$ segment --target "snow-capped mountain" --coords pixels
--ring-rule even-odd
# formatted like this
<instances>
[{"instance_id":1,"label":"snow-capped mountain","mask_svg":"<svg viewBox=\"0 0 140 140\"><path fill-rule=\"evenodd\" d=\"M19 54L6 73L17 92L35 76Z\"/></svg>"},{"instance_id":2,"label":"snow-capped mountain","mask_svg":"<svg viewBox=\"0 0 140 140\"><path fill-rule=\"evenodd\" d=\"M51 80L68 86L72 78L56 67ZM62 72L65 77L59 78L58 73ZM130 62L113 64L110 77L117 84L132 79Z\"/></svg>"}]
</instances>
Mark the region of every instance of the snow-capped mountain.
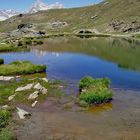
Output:
<instances>
[{"instance_id":1,"label":"snow-capped mountain","mask_svg":"<svg viewBox=\"0 0 140 140\"><path fill-rule=\"evenodd\" d=\"M0 21L6 20L7 19L18 14L19 14L19 13L15 11L10 9L11 10L0 10Z\"/></svg>"},{"instance_id":2,"label":"snow-capped mountain","mask_svg":"<svg viewBox=\"0 0 140 140\"><path fill-rule=\"evenodd\" d=\"M30 13L35 13L39 11L53 9L59 9L63 8L63 4L61 4L57 2L53 4L48 5L46 4L41 0L36 0L36 1L27 12L22 12L27 14ZM7 19L11 17L19 14L19 13L13 10L0 10L0 21L6 20Z\"/></svg>"},{"instance_id":3,"label":"snow-capped mountain","mask_svg":"<svg viewBox=\"0 0 140 140\"><path fill-rule=\"evenodd\" d=\"M48 5L46 4L41 0L37 0L32 6L29 10L28 13L33 13L44 10L55 9L59 9L63 8L63 5L57 2L53 4Z\"/></svg>"}]
</instances>

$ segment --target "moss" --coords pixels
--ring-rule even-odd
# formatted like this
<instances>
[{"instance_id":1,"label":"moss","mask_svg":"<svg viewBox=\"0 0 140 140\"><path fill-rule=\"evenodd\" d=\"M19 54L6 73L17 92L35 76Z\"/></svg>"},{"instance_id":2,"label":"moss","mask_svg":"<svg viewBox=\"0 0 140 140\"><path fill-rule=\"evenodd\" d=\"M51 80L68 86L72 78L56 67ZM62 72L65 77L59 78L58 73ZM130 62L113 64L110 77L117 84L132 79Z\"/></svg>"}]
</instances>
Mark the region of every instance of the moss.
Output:
<instances>
[{"instance_id":1,"label":"moss","mask_svg":"<svg viewBox=\"0 0 140 140\"><path fill-rule=\"evenodd\" d=\"M4 64L4 60L0 58L0 65L3 64Z\"/></svg>"},{"instance_id":2,"label":"moss","mask_svg":"<svg viewBox=\"0 0 140 140\"><path fill-rule=\"evenodd\" d=\"M17 62L13 62L7 65L1 65L0 68L0 75L15 75L20 74L18 75L22 74L21 75L25 74L29 74L38 73L45 72L46 68L46 66L44 65L40 65L32 64L31 62L27 61L15 61Z\"/></svg>"},{"instance_id":3,"label":"moss","mask_svg":"<svg viewBox=\"0 0 140 140\"><path fill-rule=\"evenodd\" d=\"M94 78L87 76L89 77L84 77L81 81L80 79L79 86L81 93L79 96L80 100L85 102L89 104L99 104L107 102L111 100L113 96L113 94L111 90L109 89L110 81L110 80L106 78L96 79L92 79Z\"/></svg>"}]
</instances>

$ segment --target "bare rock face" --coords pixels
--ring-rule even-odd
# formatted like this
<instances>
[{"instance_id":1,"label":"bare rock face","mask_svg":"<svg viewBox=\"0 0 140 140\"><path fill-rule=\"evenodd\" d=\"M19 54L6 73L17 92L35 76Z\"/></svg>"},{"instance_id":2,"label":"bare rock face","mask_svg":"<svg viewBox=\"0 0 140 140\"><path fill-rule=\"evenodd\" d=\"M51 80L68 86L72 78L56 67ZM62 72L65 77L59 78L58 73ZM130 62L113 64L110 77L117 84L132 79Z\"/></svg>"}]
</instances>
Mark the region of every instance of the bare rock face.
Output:
<instances>
[{"instance_id":1,"label":"bare rock face","mask_svg":"<svg viewBox=\"0 0 140 140\"><path fill-rule=\"evenodd\" d=\"M28 117L32 115L28 112L24 110L17 107L17 113L20 119L26 119L24 118Z\"/></svg>"},{"instance_id":2,"label":"bare rock face","mask_svg":"<svg viewBox=\"0 0 140 140\"><path fill-rule=\"evenodd\" d=\"M109 22L109 27L110 27L115 31L127 33L134 32L140 32L140 22L136 20L129 22L128 22L121 20L112 20L110 24Z\"/></svg>"},{"instance_id":3,"label":"bare rock face","mask_svg":"<svg viewBox=\"0 0 140 140\"><path fill-rule=\"evenodd\" d=\"M26 90L30 90L33 86L35 84L27 84L26 86L17 88L15 92L25 91Z\"/></svg>"},{"instance_id":4,"label":"bare rock face","mask_svg":"<svg viewBox=\"0 0 140 140\"><path fill-rule=\"evenodd\" d=\"M32 100L37 98L39 95L39 91L35 91L35 92L29 95L28 100Z\"/></svg>"}]
</instances>

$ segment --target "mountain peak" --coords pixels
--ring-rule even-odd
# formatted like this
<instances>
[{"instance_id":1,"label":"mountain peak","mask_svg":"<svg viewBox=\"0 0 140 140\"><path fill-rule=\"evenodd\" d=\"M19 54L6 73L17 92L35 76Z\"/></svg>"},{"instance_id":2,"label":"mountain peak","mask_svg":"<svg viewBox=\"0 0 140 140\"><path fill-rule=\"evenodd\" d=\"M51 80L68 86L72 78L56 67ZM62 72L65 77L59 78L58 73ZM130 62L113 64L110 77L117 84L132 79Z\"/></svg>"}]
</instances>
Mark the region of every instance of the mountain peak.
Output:
<instances>
[{"instance_id":1,"label":"mountain peak","mask_svg":"<svg viewBox=\"0 0 140 140\"><path fill-rule=\"evenodd\" d=\"M55 9L59 9L63 8L63 5L58 2L57 2L53 4L48 5L46 4L41 0L36 0L35 2L29 10L29 13L33 13L44 10Z\"/></svg>"},{"instance_id":2,"label":"mountain peak","mask_svg":"<svg viewBox=\"0 0 140 140\"><path fill-rule=\"evenodd\" d=\"M51 5L46 4L41 0L36 0L35 2L27 12L24 13L35 13L39 11L53 9L59 9L63 8L63 4L61 4L58 2L57 2L53 4L49 4ZM11 17L19 14L19 13L13 10L9 9L10 10L0 10L0 21L6 20L7 19Z\"/></svg>"}]
</instances>

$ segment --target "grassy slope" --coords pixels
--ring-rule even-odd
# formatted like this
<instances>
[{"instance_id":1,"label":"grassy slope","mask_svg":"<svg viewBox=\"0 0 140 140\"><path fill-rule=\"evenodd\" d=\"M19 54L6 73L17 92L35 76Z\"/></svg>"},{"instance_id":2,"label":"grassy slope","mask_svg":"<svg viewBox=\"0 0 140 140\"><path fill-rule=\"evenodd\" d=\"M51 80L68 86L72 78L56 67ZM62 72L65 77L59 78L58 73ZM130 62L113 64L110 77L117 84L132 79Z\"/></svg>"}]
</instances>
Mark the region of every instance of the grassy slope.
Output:
<instances>
[{"instance_id":1,"label":"grassy slope","mask_svg":"<svg viewBox=\"0 0 140 140\"><path fill-rule=\"evenodd\" d=\"M16 17L16 20L11 23L9 22L11 19L0 23L0 32L8 31L11 30L16 29L17 25L21 24L22 23L34 23L36 28L39 30L45 30L49 32L72 32L78 29L85 28L96 28L101 31L105 31L107 27L108 23L110 23L112 19L119 19L127 21L131 21L136 19L140 20L140 11L139 13L140 5L140 0L106 0L110 3L106 4L105 3L107 2L103 2L97 5L90 6L79 8L65 9L44 11L36 13L31 15L27 15L22 17ZM48 25L49 22L57 21L57 20L61 21L65 21L70 25L66 27L65 28L52 30ZM99 16L95 19L91 19L92 15L93 17L95 15ZM11 18L15 20L15 17Z\"/></svg>"}]
</instances>

